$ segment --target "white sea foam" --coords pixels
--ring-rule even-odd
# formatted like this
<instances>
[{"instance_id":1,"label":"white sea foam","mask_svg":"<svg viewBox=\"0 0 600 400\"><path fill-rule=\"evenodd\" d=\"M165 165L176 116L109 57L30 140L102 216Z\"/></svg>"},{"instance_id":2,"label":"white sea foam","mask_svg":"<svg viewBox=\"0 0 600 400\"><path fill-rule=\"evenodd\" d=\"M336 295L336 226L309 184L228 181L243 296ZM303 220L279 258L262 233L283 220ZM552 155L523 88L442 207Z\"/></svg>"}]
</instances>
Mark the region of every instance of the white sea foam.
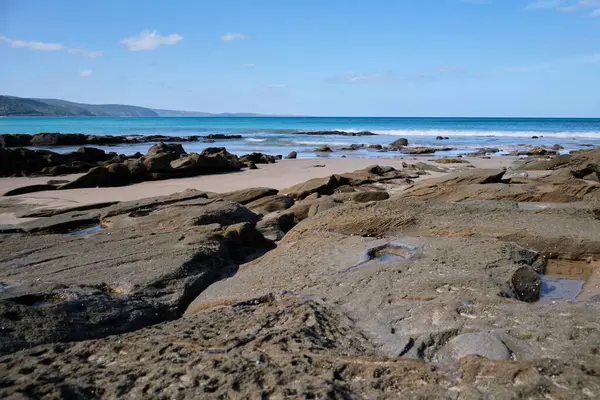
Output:
<instances>
[{"instance_id":1,"label":"white sea foam","mask_svg":"<svg viewBox=\"0 0 600 400\"><path fill-rule=\"evenodd\" d=\"M246 138L245 140L248 142L254 142L259 143L267 141L269 139L263 138L264 139L254 138Z\"/></svg>"},{"instance_id":2,"label":"white sea foam","mask_svg":"<svg viewBox=\"0 0 600 400\"><path fill-rule=\"evenodd\" d=\"M349 146L352 144L356 144L356 142L349 142L327 141L321 141L301 140L292 140L291 142L296 145L310 145L312 146L325 145L345 146Z\"/></svg>"},{"instance_id":3,"label":"white sea foam","mask_svg":"<svg viewBox=\"0 0 600 400\"><path fill-rule=\"evenodd\" d=\"M381 135L400 136L423 136L434 137L438 136L451 137L503 137L530 138L533 136L559 138L579 138L600 139L600 131L583 131L573 132L569 131L553 132L529 131L498 131L476 130L437 130L434 129L430 130L371 130L371 132ZM354 130L347 132L354 132Z\"/></svg>"}]
</instances>

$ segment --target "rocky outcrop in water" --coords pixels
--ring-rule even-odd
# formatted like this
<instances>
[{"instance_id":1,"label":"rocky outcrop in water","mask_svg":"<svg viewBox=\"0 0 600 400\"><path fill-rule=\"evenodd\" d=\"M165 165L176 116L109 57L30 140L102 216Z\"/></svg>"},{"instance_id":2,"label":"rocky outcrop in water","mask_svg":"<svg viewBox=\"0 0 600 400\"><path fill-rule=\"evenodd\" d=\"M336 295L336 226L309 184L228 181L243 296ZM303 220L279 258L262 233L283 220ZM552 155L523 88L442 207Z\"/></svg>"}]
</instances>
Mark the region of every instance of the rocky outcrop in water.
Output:
<instances>
[{"instance_id":1,"label":"rocky outcrop in water","mask_svg":"<svg viewBox=\"0 0 600 400\"><path fill-rule=\"evenodd\" d=\"M73 133L41 133L33 135L19 134L0 134L0 147L6 148L11 147L25 147L29 146L38 147L61 146L109 145L128 144L156 142L191 142L196 141L202 136L187 136L183 137L179 136L147 135L114 136L112 135L92 135ZM226 137L214 137L214 139L223 139ZM220 136L218 135L207 135L210 136Z\"/></svg>"}]
</instances>

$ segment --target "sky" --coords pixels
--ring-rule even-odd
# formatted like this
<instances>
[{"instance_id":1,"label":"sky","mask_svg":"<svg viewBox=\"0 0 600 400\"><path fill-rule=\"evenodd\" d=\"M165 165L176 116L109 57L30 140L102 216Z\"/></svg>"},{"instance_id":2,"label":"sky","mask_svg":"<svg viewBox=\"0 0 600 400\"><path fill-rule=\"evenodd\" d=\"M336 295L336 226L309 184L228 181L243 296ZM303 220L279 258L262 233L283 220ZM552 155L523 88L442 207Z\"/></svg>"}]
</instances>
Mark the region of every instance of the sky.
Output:
<instances>
[{"instance_id":1,"label":"sky","mask_svg":"<svg viewBox=\"0 0 600 400\"><path fill-rule=\"evenodd\" d=\"M71 0L0 0L0 94L41 98L58 98L77 102L130 104L155 108L212 112L242 112L326 116L497 116L600 117L600 0L233 0L111 0L93 1Z\"/></svg>"}]
</instances>

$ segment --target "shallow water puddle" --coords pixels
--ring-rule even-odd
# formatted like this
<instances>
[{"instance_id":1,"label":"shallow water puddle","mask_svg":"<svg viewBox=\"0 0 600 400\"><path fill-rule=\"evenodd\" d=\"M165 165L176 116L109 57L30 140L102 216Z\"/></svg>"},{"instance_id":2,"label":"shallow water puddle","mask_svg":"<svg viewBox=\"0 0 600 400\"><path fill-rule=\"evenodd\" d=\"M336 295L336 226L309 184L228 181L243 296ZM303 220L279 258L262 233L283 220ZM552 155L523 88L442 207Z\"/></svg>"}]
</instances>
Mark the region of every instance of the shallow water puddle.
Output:
<instances>
[{"instance_id":1,"label":"shallow water puddle","mask_svg":"<svg viewBox=\"0 0 600 400\"><path fill-rule=\"evenodd\" d=\"M71 235L75 235L92 233L101 231L101 224L99 224L86 228L70 232Z\"/></svg>"},{"instance_id":2,"label":"shallow water puddle","mask_svg":"<svg viewBox=\"0 0 600 400\"><path fill-rule=\"evenodd\" d=\"M537 304L550 304L562 301L575 300L582 290L585 282L584 280L578 279L562 278L552 277L541 275L541 281L540 298Z\"/></svg>"},{"instance_id":3,"label":"shallow water puddle","mask_svg":"<svg viewBox=\"0 0 600 400\"><path fill-rule=\"evenodd\" d=\"M396 261L405 262L409 261L419 256L422 252L421 247L403 242L394 241L375 247L369 249L361 254L360 261L356 264L339 272L346 273L358 268L371 261L386 262Z\"/></svg>"},{"instance_id":4,"label":"shallow water puddle","mask_svg":"<svg viewBox=\"0 0 600 400\"><path fill-rule=\"evenodd\" d=\"M361 257L361 261L365 261L376 260L381 262L385 262L397 260L402 261L407 261L415 257L419 252L419 248L410 244L395 242L391 242L368 250Z\"/></svg>"},{"instance_id":5,"label":"shallow water puddle","mask_svg":"<svg viewBox=\"0 0 600 400\"><path fill-rule=\"evenodd\" d=\"M557 302L575 300L588 285L588 281L598 266L598 262L590 262L578 260L562 260L548 260L545 270L545 273L541 275L541 283L540 298L537 304L551 304Z\"/></svg>"}]
</instances>

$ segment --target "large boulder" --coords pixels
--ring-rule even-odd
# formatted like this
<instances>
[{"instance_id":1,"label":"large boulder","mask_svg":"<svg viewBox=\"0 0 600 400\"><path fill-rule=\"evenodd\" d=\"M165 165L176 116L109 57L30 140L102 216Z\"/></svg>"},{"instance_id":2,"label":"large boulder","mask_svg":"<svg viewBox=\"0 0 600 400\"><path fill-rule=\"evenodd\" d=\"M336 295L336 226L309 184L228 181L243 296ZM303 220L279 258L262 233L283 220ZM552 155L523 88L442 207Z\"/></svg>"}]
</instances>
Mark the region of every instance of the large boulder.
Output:
<instances>
[{"instance_id":1,"label":"large boulder","mask_svg":"<svg viewBox=\"0 0 600 400\"><path fill-rule=\"evenodd\" d=\"M146 155L151 156L156 155L162 153L168 153L172 155L172 160L177 158L186 153L182 145L177 143L166 143L160 142L150 147Z\"/></svg>"},{"instance_id":2,"label":"large boulder","mask_svg":"<svg viewBox=\"0 0 600 400\"><path fill-rule=\"evenodd\" d=\"M389 145L393 150L397 150L401 149L406 146L408 146L408 140L404 138L401 138L394 141Z\"/></svg>"},{"instance_id":3,"label":"large boulder","mask_svg":"<svg viewBox=\"0 0 600 400\"><path fill-rule=\"evenodd\" d=\"M173 156L171 153L162 152L158 153L154 153L146 157L143 162L148 171L151 173L168 172L172 170L171 161L173 160Z\"/></svg>"},{"instance_id":4,"label":"large boulder","mask_svg":"<svg viewBox=\"0 0 600 400\"><path fill-rule=\"evenodd\" d=\"M288 159L296 159L297 157L297 152L295 151L290 152L285 158Z\"/></svg>"},{"instance_id":5,"label":"large boulder","mask_svg":"<svg viewBox=\"0 0 600 400\"><path fill-rule=\"evenodd\" d=\"M256 164L265 164L274 163L277 161L277 157L261 153L259 153L255 152L255 153L246 154L246 155L240 157L239 160L242 163L247 163L252 162Z\"/></svg>"}]
</instances>

